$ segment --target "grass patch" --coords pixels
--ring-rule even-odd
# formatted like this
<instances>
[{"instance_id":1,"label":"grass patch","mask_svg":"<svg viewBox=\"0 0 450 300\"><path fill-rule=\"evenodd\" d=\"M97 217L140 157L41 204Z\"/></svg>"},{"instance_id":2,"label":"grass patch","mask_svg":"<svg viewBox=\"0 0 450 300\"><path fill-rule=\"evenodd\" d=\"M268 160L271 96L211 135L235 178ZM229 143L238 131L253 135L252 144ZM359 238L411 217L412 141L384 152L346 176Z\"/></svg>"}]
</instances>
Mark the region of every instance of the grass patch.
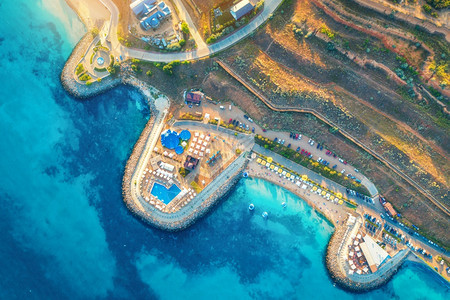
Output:
<instances>
[{"instance_id":1,"label":"grass patch","mask_svg":"<svg viewBox=\"0 0 450 300\"><path fill-rule=\"evenodd\" d=\"M82 72L86 71L85 70L83 64L79 64L77 67L75 72L78 77Z\"/></svg>"},{"instance_id":2,"label":"grass patch","mask_svg":"<svg viewBox=\"0 0 450 300\"><path fill-rule=\"evenodd\" d=\"M197 194L201 192L202 188L194 181L193 180L190 184L194 190L195 190Z\"/></svg>"},{"instance_id":3,"label":"grass patch","mask_svg":"<svg viewBox=\"0 0 450 300\"><path fill-rule=\"evenodd\" d=\"M100 68L94 67L94 70L98 72L104 72L108 70L105 68Z\"/></svg>"}]
</instances>

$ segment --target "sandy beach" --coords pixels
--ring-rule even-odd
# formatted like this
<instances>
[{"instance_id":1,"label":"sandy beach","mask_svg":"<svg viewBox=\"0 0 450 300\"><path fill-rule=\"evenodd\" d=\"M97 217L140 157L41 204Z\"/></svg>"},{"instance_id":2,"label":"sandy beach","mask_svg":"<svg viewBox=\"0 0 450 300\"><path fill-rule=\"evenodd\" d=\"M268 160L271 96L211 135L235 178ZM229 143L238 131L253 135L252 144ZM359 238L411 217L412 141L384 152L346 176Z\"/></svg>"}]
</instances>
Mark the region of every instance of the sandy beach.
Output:
<instances>
[{"instance_id":1,"label":"sandy beach","mask_svg":"<svg viewBox=\"0 0 450 300\"><path fill-rule=\"evenodd\" d=\"M254 159L248 165L246 170L250 177L259 178L269 181L282 187L292 192L301 198L323 215L334 225L337 225L347 217L347 213L351 212L351 209L344 205L340 205L333 203L314 193L310 192L311 188L309 185L307 189L303 189L299 187L294 183L284 178L280 177L275 173L268 170L268 169L257 163Z\"/></svg>"},{"instance_id":2,"label":"sandy beach","mask_svg":"<svg viewBox=\"0 0 450 300\"><path fill-rule=\"evenodd\" d=\"M110 13L106 7L99 1L74 0L66 0L69 6L75 11L82 21L87 27L89 29L95 27L99 28L102 26L103 22L109 20L110 16Z\"/></svg>"}]
</instances>

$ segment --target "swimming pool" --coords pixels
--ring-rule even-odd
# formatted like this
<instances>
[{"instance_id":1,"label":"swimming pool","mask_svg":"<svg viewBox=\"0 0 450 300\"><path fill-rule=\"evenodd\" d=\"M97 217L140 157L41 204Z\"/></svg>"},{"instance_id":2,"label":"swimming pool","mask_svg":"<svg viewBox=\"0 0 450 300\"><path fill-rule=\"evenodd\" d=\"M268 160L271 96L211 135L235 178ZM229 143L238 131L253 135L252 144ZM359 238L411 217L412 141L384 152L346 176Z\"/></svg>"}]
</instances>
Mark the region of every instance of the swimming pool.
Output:
<instances>
[{"instance_id":1,"label":"swimming pool","mask_svg":"<svg viewBox=\"0 0 450 300\"><path fill-rule=\"evenodd\" d=\"M168 189L164 186L158 183L155 183L152 188L151 193L153 196L157 197L166 204L170 203L180 192L181 191L179 187L175 184L174 184Z\"/></svg>"}]
</instances>

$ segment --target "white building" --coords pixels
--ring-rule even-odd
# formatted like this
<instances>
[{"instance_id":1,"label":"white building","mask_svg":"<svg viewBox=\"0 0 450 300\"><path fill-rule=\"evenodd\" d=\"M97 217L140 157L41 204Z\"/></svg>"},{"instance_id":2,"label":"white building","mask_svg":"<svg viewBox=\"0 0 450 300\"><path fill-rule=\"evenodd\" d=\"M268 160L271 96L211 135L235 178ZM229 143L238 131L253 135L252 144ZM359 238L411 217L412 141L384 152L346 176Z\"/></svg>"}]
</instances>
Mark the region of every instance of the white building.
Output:
<instances>
[{"instance_id":1,"label":"white building","mask_svg":"<svg viewBox=\"0 0 450 300\"><path fill-rule=\"evenodd\" d=\"M156 0L136 0L130 4L130 7L134 14L139 18L140 18L146 14L152 8L156 2Z\"/></svg>"},{"instance_id":2,"label":"white building","mask_svg":"<svg viewBox=\"0 0 450 300\"><path fill-rule=\"evenodd\" d=\"M248 0L242 0L231 8L230 11L231 14L234 18L236 20L240 19L240 18L249 13L254 9L254 5Z\"/></svg>"},{"instance_id":3,"label":"white building","mask_svg":"<svg viewBox=\"0 0 450 300\"><path fill-rule=\"evenodd\" d=\"M166 170L170 172L173 172L175 168L173 165L163 162L161 162L160 166L161 168Z\"/></svg>"},{"instance_id":4,"label":"white building","mask_svg":"<svg viewBox=\"0 0 450 300\"><path fill-rule=\"evenodd\" d=\"M386 259L390 258L389 254L374 241L370 236L366 235L363 239L364 241L365 242L360 244L361 249L369 265L370 270L371 269L372 273L376 271L379 267Z\"/></svg>"}]
</instances>

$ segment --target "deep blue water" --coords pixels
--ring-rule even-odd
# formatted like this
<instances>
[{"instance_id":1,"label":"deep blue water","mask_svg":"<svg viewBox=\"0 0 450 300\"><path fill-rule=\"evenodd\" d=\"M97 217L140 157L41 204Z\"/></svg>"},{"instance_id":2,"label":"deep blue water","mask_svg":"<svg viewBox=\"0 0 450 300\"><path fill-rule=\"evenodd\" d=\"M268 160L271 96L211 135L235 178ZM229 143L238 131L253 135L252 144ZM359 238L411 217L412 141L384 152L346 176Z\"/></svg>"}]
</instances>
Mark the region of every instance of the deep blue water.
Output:
<instances>
[{"instance_id":1,"label":"deep blue water","mask_svg":"<svg viewBox=\"0 0 450 300\"><path fill-rule=\"evenodd\" d=\"M169 204L180 192L181 191L179 187L175 184L174 184L168 189L164 186L158 183L155 183L152 188L151 193L153 195L157 197L161 200L166 204Z\"/></svg>"},{"instance_id":2,"label":"deep blue water","mask_svg":"<svg viewBox=\"0 0 450 300\"><path fill-rule=\"evenodd\" d=\"M86 101L74 100L64 92L59 81L59 74L74 45L84 32L82 25L62 0L29 1L0 1L2 21L0 28L0 169L1 240L0 247L0 299L80 299L92 298L235 299L258 298L338 299L351 298L384 299L448 299L449 289L440 282L432 272L412 264L405 265L389 284L379 290L363 295L353 295L334 287L327 276L323 261L324 251L332 230L329 224L301 200L287 191L260 180L247 179L240 182L233 193L204 218L187 230L177 233L167 233L147 227L130 215L121 199L121 177L126 160L149 115L143 99L135 90L123 87ZM256 205L255 214L250 214L247 208L250 201ZM259 215L266 209L270 215L267 223ZM289 205L284 211L279 204L284 200Z\"/></svg>"}]
</instances>

